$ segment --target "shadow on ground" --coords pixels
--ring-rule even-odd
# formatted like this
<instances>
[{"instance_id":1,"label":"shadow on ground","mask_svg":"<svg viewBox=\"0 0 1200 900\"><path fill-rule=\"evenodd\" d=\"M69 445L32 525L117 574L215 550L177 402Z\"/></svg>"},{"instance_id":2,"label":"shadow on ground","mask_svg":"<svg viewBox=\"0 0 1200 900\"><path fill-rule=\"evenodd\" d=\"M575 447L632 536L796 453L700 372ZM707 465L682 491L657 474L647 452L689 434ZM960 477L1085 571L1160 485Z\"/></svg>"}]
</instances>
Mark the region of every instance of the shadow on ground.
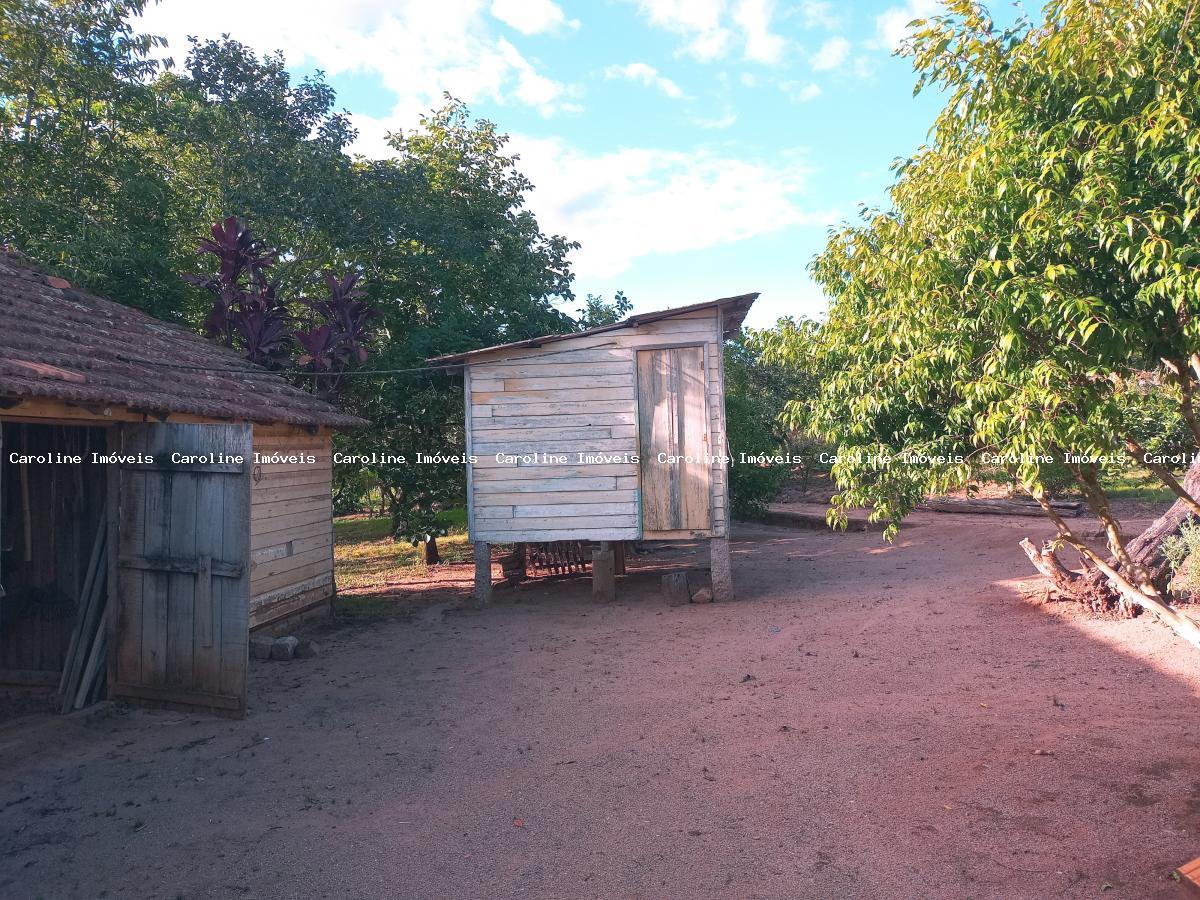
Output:
<instances>
[{"instance_id":1,"label":"shadow on ground","mask_svg":"<svg viewBox=\"0 0 1200 900\"><path fill-rule=\"evenodd\" d=\"M747 527L733 544L738 603L665 607L653 576L628 578L613 604L596 605L585 579L499 593L491 609L384 599L323 635L320 658L252 666L250 715L242 722L112 708L87 716L28 719L0 728L0 894L7 896L230 896L927 897L1180 896L1169 871L1200 852L1200 785L1195 727L1200 658L1153 621L1089 621L1026 603L1009 580L1027 571L1016 541L1041 523L966 516L925 521L889 546L873 535Z\"/></svg>"}]
</instances>

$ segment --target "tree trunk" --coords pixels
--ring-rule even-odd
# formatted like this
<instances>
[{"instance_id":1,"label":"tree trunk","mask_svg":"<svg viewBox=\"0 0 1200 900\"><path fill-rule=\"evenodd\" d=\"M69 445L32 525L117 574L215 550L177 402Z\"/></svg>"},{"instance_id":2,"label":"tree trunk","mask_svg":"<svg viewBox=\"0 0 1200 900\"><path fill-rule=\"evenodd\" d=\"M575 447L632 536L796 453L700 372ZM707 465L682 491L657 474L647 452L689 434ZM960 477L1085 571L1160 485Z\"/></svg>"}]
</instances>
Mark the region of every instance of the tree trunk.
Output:
<instances>
[{"instance_id":1,"label":"tree trunk","mask_svg":"<svg viewBox=\"0 0 1200 900\"><path fill-rule=\"evenodd\" d=\"M1183 500L1177 500L1168 510L1128 544L1128 551L1134 563L1145 567L1154 582L1164 587L1169 577L1167 561L1161 552L1161 546L1168 537L1178 534L1183 524L1191 514L1190 506ZM1200 496L1200 457L1189 468L1183 480L1184 491L1193 497Z\"/></svg>"},{"instance_id":2,"label":"tree trunk","mask_svg":"<svg viewBox=\"0 0 1200 900\"><path fill-rule=\"evenodd\" d=\"M427 565L436 565L441 563L441 560L436 540L436 536L428 535L424 547L424 560Z\"/></svg>"},{"instance_id":3,"label":"tree trunk","mask_svg":"<svg viewBox=\"0 0 1200 900\"><path fill-rule=\"evenodd\" d=\"M1057 558L1051 541L1038 548L1026 538L1020 544L1036 569L1049 580L1060 594L1089 606L1097 612L1125 611L1130 615L1137 615L1140 610L1127 602L1120 592L1103 573L1088 565L1080 572L1067 569ZM1131 565L1145 570L1145 580L1152 583L1165 595L1167 583L1170 577L1169 564L1161 552L1163 541L1177 534L1192 512L1189 504L1179 499L1169 509L1126 545ZM1200 496L1200 457L1188 469L1183 481L1184 490L1193 497Z\"/></svg>"}]
</instances>

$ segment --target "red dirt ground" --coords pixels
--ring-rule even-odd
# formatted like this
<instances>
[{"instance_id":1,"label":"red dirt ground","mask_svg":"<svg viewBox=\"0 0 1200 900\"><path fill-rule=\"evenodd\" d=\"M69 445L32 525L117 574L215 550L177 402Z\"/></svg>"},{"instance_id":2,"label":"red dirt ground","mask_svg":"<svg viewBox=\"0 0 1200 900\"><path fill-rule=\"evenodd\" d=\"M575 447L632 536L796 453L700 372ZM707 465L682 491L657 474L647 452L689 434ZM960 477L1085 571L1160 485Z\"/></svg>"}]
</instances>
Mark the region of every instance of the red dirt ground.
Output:
<instances>
[{"instance_id":1,"label":"red dirt ground","mask_svg":"<svg viewBox=\"0 0 1200 900\"><path fill-rule=\"evenodd\" d=\"M353 622L323 636L321 658L252 665L249 715L243 722L109 707L88 715L18 720L0 728L0 896L9 897L857 897L1182 897L1169 872L1200 853L1200 759L1196 751L1200 656L1152 620L1092 621L1021 599L1017 583L1032 580L1016 540L1045 532L1040 520L923 514L890 546L877 535L744 527L734 544L739 603L666 608L650 575L626 579L614 604L594 605L586 582L559 582L506 593L483 612L435 605Z\"/></svg>"}]
</instances>

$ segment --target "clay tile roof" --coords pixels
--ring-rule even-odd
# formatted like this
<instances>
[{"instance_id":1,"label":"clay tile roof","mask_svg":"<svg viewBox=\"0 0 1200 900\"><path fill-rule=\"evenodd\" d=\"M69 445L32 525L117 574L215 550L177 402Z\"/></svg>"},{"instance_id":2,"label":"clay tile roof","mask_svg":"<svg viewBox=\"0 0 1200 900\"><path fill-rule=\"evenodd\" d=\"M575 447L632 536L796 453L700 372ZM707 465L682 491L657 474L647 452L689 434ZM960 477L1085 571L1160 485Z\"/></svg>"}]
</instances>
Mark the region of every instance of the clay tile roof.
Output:
<instances>
[{"instance_id":1,"label":"clay tile roof","mask_svg":"<svg viewBox=\"0 0 1200 900\"><path fill-rule=\"evenodd\" d=\"M748 311L760 294L756 292L663 310L633 315L616 323L575 332L555 334L482 348L461 353L445 355L425 360L429 365L458 365L483 354L488 354L498 351L521 348L537 348L545 344L621 329L630 328L696 311L717 308L722 310L725 339L730 339L737 334Z\"/></svg>"},{"instance_id":2,"label":"clay tile roof","mask_svg":"<svg viewBox=\"0 0 1200 900\"><path fill-rule=\"evenodd\" d=\"M185 329L155 319L136 310L70 287L64 280L42 274L21 258L0 249L0 397L53 399L80 405L118 405L153 415L182 414L265 423L343 427L362 425L363 421L291 385L278 376L252 364L230 349L217 346Z\"/></svg>"}]
</instances>

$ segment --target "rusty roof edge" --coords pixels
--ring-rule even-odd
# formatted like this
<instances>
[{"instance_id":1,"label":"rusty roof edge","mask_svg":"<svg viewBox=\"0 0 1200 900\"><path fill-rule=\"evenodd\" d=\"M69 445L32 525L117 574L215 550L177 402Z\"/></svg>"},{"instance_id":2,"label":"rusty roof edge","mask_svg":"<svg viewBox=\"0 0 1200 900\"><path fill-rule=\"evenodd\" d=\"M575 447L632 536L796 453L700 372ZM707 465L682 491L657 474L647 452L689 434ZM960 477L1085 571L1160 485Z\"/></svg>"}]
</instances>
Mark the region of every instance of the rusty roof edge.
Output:
<instances>
[{"instance_id":1,"label":"rusty roof edge","mask_svg":"<svg viewBox=\"0 0 1200 900\"><path fill-rule=\"evenodd\" d=\"M135 406L121 400L113 400L102 396L68 399L57 393L46 392L38 380L32 378L19 390L0 385L0 399L20 401L37 400L49 400L86 410L90 407L118 407L135 414L155 417L192 416L230 422L247 422L260 425L286 425L298 427L325 427L338 430L360 428L371 424L369 420L344 412L323 413L320 419L309 414L293 411L273 415L251 411L233 416L226 411L192 411L154 401L141 401ZM194 402L193 409L215 409L216 404L202 400ZM6 410L0 405L0 414Z\"/></svg>"},{"instance_id":2,"label":"rusty roof edge","mask_svg":"<svg viewBox=\"0 0 1200 900\"><path fill-rule=\"evenodd\" d=\"M742 313L729 331L736 331L750 307L759 296L759 291L745 294L711 300L674 308L632 315L617 323L565 334L551 334L519 341L500 344L474 350L428 358L426 365L454 365L479 355L510 349L537 348L547 343L594 335L629 327L635 327L703 309L731 306L744 306ZM722 336L728 339L729 333Z\"/></svg>"},{"instance_id":3,"label":"rusty roof edge","mask_svg":"<svg viewBox=\"0 0 1200 900\"><path fill-rule=\"evenodd\" d=\"M100 314L125 317L182 343L177 349L191 358L214 360L213 372L219 372L229 380L254 379L258 382L247 388L262 391L270 384L272 406L279 411L256 410L250 414L234 415L218 412L190 413L177 407L187 405L215 410L222 404L212 400L183 398L179 404L171 405L160 401L139 405L137 410L162 414L190 414L219 419L234 419L262 424L283 424L344 429L369 425L368 421L343 411L336 405L311 394L269 370L250 362L233 350L211 342L180 324L158 319L140 310L74 286L45 272L33 260L0 246L0 264L8 267L6 273L35 286L39 291L36 299L39 304L60 299L68 302L86 304ZM61 380L21 377L26 383L18 393L0 388L0 396L57 400L72 403L52 386L63 384ZM110 354L116 358L105 362L109 365L119 363L135 367L155 366L183 373L191 371L194 367L125 355L124 346L119 346ZM118 398L108 385L89 383L87 393L108 393L107 397L88 397L86 403L102 403L130 408L125 398ZM29 355L6 347L11 361L40 363L38 359L22 359ZM279 402L296 404L292 409L279 409ZM204 366L195 366L195 376L205 374ZM91 373L89 366L79 373ZM47 341L57 336L47 333ZM62 281L62 287L52 281Z\"/></svg>"}]
</instances>

